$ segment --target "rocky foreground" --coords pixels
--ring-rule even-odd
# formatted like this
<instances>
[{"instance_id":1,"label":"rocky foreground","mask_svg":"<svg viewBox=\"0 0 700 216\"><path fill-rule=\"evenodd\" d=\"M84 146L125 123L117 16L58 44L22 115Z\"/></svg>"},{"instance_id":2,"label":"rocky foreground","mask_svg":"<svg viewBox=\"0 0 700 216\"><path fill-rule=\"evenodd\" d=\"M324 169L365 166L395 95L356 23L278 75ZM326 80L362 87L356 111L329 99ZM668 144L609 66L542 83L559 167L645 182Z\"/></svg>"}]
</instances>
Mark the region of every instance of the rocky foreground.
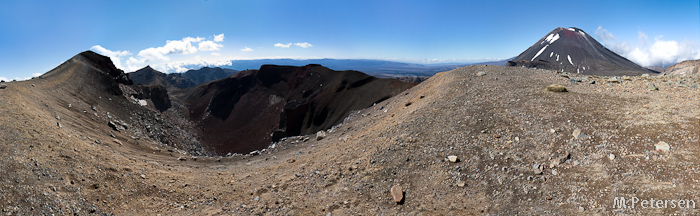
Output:
<instances>
[{"instance_id":1,"label":"rocky foreground","mask_svg":"<svg viewBox=\"0 0 700 216\"><path fill-rule=\"evenodd\" d=\"M57 214L236 215L240 214L347 215L407 214L411 215L468 214L524 215L699 214L699 175L700 136L698 76L626 77L579 76L546 70L492 66L471 66L438 74L401 94L366 109L353 112L343 123L314 135L288 137L255 155L239 155L228 157L194 157L185 150L175 148L179 139L160 139L177 133L175 126L162 126L157 120L163 117L120 95L78 93L78 86L65 86L61 80L50 78L8 83L0 92L0 189L0 209L6 215ZM641 200L666 201L667 205L642 208ZM117 117L128 129L116 131L108 122ZM567 91L553 92L545 90L552 84L563 85ZM640 200L636 203L626 202L628 208L618 208L620 198ZM158 136L148 136L153 127L157 127Z\"/></svg>"}]
</instances>

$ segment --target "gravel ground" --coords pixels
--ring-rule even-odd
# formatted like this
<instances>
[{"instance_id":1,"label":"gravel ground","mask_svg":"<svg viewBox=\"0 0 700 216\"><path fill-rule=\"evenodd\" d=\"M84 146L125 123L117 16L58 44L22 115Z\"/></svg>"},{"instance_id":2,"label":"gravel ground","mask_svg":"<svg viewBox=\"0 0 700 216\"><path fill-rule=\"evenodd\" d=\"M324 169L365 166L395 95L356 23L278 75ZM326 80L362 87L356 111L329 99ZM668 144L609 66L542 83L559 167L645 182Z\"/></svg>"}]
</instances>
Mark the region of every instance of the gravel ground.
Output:
<instances>
[{"instance_id":1,"label":"gravel ground","mask_svg":"<svg viewBox=\"0 0 700 216\"><path fill-rule=\"evenodd\" d=\"M193 157L196 144L177 126L185 123L170 124L159 114L137 105L126 97L65 84L66 79L44 79L7 83L8 87L0 91L0 187L0 210L6 215L59 214L232 215L266 214L277 215L375 215L380 214L433 215L446 214L469 215L521 215L698 214L700 188L696 188L698 176L700 92L691 86L700 82L698 76L658 77L618 77L619 83L609 82L610 77L580 76L545 70L492 66L470 66L438 74L400 95L350 115L345 122L325 132L325 136L310 135L287 138L256 155L235 155L227 157ZM665 208L645 208L638 202L634 208L616 208L615 198L668 201ZM389 190L396 185L402 188L404 199L397 205ZM112 118L123 122L128 129L116 131L107 124ZM568 92L549 92L544 89L551 84L563 84ZM695 208L670 207L681 200L693 201ZM658 152L655 147L660 141L670 145L670 152ZM659 90L649 90L649 83L653 83ZM457 156L456 162L449 161L448 156Z\"/></svg>"}]
</instances>

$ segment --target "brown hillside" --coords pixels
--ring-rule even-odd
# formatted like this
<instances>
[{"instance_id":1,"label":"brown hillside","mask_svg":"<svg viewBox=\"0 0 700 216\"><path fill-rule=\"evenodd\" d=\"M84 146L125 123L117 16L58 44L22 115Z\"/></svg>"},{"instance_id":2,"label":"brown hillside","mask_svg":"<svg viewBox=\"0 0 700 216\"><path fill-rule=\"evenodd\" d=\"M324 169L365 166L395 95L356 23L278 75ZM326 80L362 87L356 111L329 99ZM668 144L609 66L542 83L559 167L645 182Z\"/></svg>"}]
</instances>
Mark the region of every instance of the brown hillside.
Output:
<instances>
[{"instance_id":1,"label":"brown hillside","mask_svg":"<svg viewBox=\"0 0 700 216\"><path fill-rule=\"evenodd\" d=\"M0 89L0 192L0 210L6 215L104 215L358 215L638 215L699 214L700 190L697 186L700 146L700 101L697 90L676 84L681 81L692 84L700 82L697 76L619 78L620 83L608 81L610 77L580 76L519 67L471 66L441 73L402 93L363 110L352 112L342 124L326 131L327 137L317 141L314 135L292 137L282 140L259 155L238 155L230 157L191 157L187 142L188 133L163 120L159 113L140 106L114 88L119 72L100 66L100 62L88 61L80 54L41 79L7 83L7 89ZM694 200L696 208L615 208L615 197L663 200ZM569 92L548 92L544 89L551 84L564 85ZM390 188L401 188L403 199L397 205ZM670 145L670 152L657 152L654 146L662 141ZM259 82L272 84L269 89L285 89L288 82ZM108 121L122 122L127 128L117 130L110 128ZM571 83L571 77L583 81ZM659 90L649 90L650 83ZM93 83L74 83L78 80Z\"/></svg>"},{"instance_id":2,"label":"brown hillside","mask_svg":"<svg viewBox=\"0 0 700 216\"><path fill-rule=\"evenodd\" d=\"M663 71L664 74L675 75L687 75L700 74L700 60L686 60L668 67L664 70Z\"/></svg>"}]
</instances>

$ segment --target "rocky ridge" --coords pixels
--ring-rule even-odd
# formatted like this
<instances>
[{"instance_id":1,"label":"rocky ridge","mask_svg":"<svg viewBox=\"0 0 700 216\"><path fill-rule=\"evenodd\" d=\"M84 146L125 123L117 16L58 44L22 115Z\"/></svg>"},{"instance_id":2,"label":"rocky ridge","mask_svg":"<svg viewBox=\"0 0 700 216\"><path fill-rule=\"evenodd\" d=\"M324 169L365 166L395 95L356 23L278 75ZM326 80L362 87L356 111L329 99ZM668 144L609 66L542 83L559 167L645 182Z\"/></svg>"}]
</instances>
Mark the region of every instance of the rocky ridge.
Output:
<instances>
[{"instance_id":1,"label":"rocky ridge","mask_svg":"<svg viewBox=\"0 0 700 216\"><path fill-rule=\"evenodd\" d=\"M685 75L700 74L700 60L686 60L668 67L663 72L664 74L673 75Z\"/></svg>"}]
</instances>

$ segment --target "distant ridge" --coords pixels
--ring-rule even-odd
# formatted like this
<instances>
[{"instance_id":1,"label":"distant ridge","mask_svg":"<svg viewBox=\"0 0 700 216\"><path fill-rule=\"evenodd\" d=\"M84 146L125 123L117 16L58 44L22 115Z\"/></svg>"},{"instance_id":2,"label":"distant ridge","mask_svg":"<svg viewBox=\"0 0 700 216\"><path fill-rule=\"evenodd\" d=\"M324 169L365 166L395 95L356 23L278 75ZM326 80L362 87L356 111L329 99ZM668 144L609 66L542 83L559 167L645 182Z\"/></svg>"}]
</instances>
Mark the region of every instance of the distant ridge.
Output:
<instances>
[{"instance_id":1,"label":"distant ridge","mask_svg":"<svg viewBox=\"0 0 700 216\"><path fill-rule=\"evenodd\" d=\"M464 63L433 63L429 64L409 63L385 60L367 59L326 59L266 59L244 60L232 60L230 65L220 66L226 68L237 70L242 70L255 69L259 68L263 65L276 65L299 66L303 66L311 64L319 64L334 70L340 71L345 70L356 70L374 76L382 78L397 77L411 77L415 76L419 77L423 76L428 77L440 72L443 72L470 65L496 65L505 66L507 61L505 60L486 62Z\"/></svg>"},{"instance_id":2,"label":"distant ridge","mask_svg":"<svg viewBox=\"0 0 700 216\"><path fill-rule=\"evenodd\" d=\"M231 76L237 73L238 71L227 69L206 67L195 70L190 70L184 73L174 73L166 74L156 70L148 66L131 73L127 74L130 79L134 81L135 84L150 85L163 85L167 90L178 89L182 89L192 87L202 83L224 78Z\"/></svg>"},{"instance_id":3,"label":"distant ridge","mask_svg":"<svg viewBox=\"0 0 700 216\"><path fill-rule=\"evenodd\" d=\"M657 73L657 72L644 68L609 50L599 43L593 38L582 30L577 28L563 28L559 27L550 32L514 59L508 62L508 66L517 66L532 67L590 75L640 75L646 73Z\"/></svg>"}]
</instances>

